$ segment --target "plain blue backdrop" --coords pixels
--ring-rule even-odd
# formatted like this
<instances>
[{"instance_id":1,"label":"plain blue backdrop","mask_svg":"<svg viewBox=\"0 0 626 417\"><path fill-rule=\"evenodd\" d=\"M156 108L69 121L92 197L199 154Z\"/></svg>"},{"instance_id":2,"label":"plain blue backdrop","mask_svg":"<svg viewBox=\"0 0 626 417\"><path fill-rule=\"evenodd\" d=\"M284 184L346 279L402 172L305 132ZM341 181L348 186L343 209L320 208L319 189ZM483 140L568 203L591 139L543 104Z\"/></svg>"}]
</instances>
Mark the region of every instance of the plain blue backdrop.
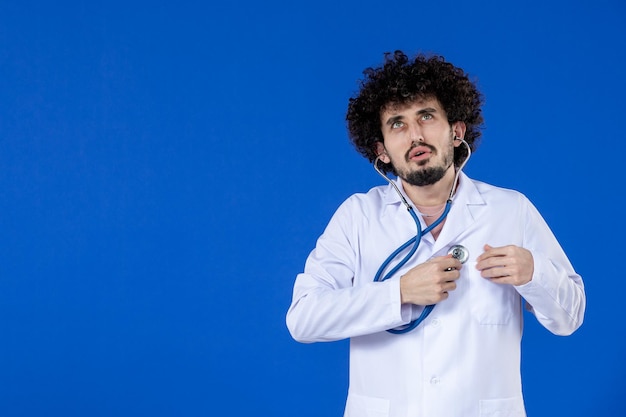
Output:
<instances>
[{"instance_id":1,"label":"plain blue backdrop","mask_svg":"<svg viewBox=\"0 0 626 417\"><path fill-rule=\"evenodd\" d=\"M622 390L625 371L624 272L623 146L626 87L626 6L623 0L567 1L326 2L254 1L208 2L122 1L92 2L0 1L0 417L27 416L341 416L347 388L347 342L302 345L291 340L284 322L294 279L334 210L349 195L381 184L381 179L347 141L344 118L348 98L354 94L365 67L379 65L385 51L438 53L465 69L476 80L486 99L483 141L465 170L473 177L524 192L541 211L586 282L588 304L585 323L572 337L555 337L527 316L523 344L524 389L529 417L626 415L626 402Z\"/></svg>"}]
</instances>

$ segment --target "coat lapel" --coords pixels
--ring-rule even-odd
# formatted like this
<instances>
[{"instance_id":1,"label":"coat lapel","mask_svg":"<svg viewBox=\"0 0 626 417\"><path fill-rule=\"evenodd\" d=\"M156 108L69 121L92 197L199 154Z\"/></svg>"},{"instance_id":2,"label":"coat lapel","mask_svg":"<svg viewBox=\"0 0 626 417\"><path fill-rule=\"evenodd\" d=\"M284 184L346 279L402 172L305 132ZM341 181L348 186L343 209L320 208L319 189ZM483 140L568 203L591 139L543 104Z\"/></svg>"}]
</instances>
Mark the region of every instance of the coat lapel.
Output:
<instances>
[{"instance_id":1,"label":"coat lapel","mask_svg":"<svg viewBox=\"0 0 626 417\"><path fill-rule=\"evenodd\" d=\"M480 212L487 205L477 189L474 183L461 171L458 189L456 195L453 197L452 206L442 230L437 240L434 242L433 253L435 253L442 249L458 243L457 238L470 227Z\"/></svg>"}]
</instances>

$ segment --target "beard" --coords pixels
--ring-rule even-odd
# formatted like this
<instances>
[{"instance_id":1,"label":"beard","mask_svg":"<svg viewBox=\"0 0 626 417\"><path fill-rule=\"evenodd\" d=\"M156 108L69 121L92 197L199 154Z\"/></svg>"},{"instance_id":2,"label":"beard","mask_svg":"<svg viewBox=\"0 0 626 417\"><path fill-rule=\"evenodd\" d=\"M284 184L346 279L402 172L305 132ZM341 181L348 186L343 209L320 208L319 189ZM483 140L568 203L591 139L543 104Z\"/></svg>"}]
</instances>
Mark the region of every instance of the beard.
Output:
<instances>
[{"instance_id":1,"label":"beard","mask_svg":"<svg viewBox=\"0 0 626 417\"><path fill-rule=\"evenodd\" d=\"M409 184L416 186L427 186L435 184L443 178L450 167L453 163L454 157L454 149L452 145L451 147L445 151L444 159L441 165L437 166L424 168L420 170L414 170L412 171L395 168L398 176L399 177ZM409 154L407 151L406 160L408 164L409 161ZM436 152L434 148L429 146L433 152Z\"/></svg>"},{"instance_id":2,"label":"beard","mask_svg":"<svg viewBox=\"0 0 626 417\"><path fill-rule=\"evenodd\" d=\"M408 173L400 172L399 171L398 176L408 183L415 186L426 186L431 185L436 183L443 178L447 170L447 167L440 166L438 167L434 167L428 168L418 171L413 171Z\"/></svg>"}]
</instances>

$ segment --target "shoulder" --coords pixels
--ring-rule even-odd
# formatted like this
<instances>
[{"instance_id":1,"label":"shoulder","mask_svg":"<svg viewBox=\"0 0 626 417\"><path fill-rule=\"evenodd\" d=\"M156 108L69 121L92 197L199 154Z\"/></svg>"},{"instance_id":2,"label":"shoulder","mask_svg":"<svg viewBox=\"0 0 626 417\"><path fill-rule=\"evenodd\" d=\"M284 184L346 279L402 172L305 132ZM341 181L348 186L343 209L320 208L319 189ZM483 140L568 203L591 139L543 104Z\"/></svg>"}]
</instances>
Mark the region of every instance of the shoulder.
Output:
<instances>
[{"instance_id":1,"label":"shoulder","mask_svg":"<svg viewBox=\"0 0 626 417\"><path fill-rule=\"evenodd\" d=\"M382 211L384 207L388 202L389 196L389 185L382 185L380 186L376 186L365 192L354 193L342 202L336 212L334 217L338 216L351 218L352 219L363 216L368 217Z\"/></svg>"},{"instance_id":2,"label":"shoulder","mask_svg":"<svg viewBox=\"0 0 626 417\"><path fill-rule=\"evenodd\" d=\"M373 210L379 210L387 204L392 203L394 199L397 199L396 193L390 194L391 189L391 185L381 185L370 188L368 191L355 193L350 196L343 202L342 206L346 206L352 209Z\"/></svg>"},{"instance_id":3,"label":"shoulder","mask_svg":"<svg viewBox=\"0 0 626 417\"><path fill-rule=\"evenodd\" d=\"M368 192L361 192L352 194L341 203L332 216L322 236L354 236L366 227L370 222L379 219L384 206L385 194L385 186L372 187Z\"/></svg>"},{"instance_id":4,"label":"shoulder","mask_svg":"<svg viewBox=\"0 0 626 417\"><path fill-rule=\"evenodd\" d=\"M464 180L463 190L459 194L463 193L461 200L470 205L483 206L489 211L504 212L512 216L517 215L524 215L536 211L535 207L525 194L519 191L509 188L502 187L465 177Z\"/></svg>"},{"instance_id":5,"label":"shoulder","mask_svg":"<svg viewBox=\"0 0 626 417\"><path fill-rule=\"evenodd\" d=\"M528 198L520 191L508 188L497 186L484 182L468 178L476 192L484 199L486 203L494 202L516 204L525 204L529 203Z\"/></svg>"}]
</instances>

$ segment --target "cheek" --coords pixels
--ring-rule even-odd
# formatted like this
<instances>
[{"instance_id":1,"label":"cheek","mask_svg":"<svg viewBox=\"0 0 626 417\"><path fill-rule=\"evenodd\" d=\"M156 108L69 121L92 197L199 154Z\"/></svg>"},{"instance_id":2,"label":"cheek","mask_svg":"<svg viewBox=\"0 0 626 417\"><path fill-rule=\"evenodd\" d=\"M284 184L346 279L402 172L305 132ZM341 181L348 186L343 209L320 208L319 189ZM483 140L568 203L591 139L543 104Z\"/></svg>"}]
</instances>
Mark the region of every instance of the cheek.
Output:
<instances>
[{"instance_id":1,"label":"cheek","mask_svg":"<svg viewBox=\"0 0 626 417\"><path fill-rule=\"evenodd\" d=\"M398 155L402 154L407 150L411 143L404 134L399 132L394 134L386 136L385 139L385 147L389 155Z\"/></svg>"}]
</instances>

